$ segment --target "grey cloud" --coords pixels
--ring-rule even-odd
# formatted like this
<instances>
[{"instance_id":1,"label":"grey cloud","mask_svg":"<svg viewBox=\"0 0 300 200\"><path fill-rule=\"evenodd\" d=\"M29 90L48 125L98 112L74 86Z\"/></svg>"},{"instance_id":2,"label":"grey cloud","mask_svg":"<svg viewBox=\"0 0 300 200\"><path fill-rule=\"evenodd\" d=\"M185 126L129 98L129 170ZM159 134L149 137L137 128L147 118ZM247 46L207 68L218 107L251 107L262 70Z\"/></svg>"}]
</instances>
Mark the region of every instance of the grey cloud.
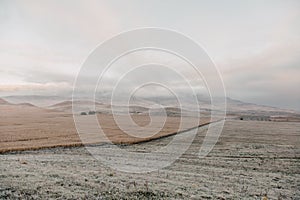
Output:
<instances>
[{"instance_id":1,"label":"grey cloud","mask_svg":"<svg viewBox=\"0 0 300 200\"><path fill-rule=\"evenodd\" d=\"M80 68L80 66L88 55L98 44L120 32L134 28L152 26L173 29L186 34L205 46L209 55L214 58L221 70L229 96L246 101L298 109L300 100L297 91L299 84L300 29L298 25L300 17L299 9L300 5L299 1L267 1L263 4L259 1L244 2L234 1L228 1L226 5L207 2L192 1L188 4L183 2L139 1L132 1L129 5L128 1L90 1L83 3L79 1L66 1L62 2L45 0L41 2L33 1L0 1L0 84L9 83L13 85L26 84L37 89L45 85L42 90L47 94L46 87L49 93L55 92L53 85L72 85ZM186 89L177 78L153 72L148 72L124 81L122 87L126 90L130 86L142 80L144 76L154 77L158 80L166 80L175 86L180 93L184 93ZM138 57L143 61L152 60L156 56L150 55L139 55L134 59L125 61L105 76L106 83L102 87L109 91L113 83L123 72L122 66L138 63ZM164 55L161 60L176 65L179 70L185 71L183 64ZM202 81L192 80L198 91L207 92ZM91 70L86 76L85 87L92 87L90 79L96 72ZM27 93L28 89L22 92ZM152 89L154 94L156 89Z\"/></svg>"}]
</instances>

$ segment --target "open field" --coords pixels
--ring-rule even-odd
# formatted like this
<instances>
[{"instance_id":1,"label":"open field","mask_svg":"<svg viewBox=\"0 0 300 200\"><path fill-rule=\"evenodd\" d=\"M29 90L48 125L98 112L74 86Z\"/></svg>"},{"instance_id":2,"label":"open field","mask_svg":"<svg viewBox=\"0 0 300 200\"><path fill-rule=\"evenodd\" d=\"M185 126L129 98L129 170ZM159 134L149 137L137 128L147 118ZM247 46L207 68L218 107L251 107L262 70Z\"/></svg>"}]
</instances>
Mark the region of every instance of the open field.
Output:
<instances>
[{"instance_id":1,"label":"open field","mask_svg":"<svg viewBox=\"0 0 300 200\"><path fill-rule=\"evenodd\" d=\"M299 139L300 133L300 123L286 122L273 122L228 120L225 124L221 137L212 152L206 158L198 159L197 154L205 134L205 127L200 128L197 136L187 152L178 160L170 166L161 170L145 174L133 174L114 171L93 158L83 147L61 147L29 151L5 153L0 155L0 168L1 172L0 193L0 199L12 198L44 199L48 198L71 199L153 199L161 198L166 199L262 199L265 195L270 199L300 199L300 143ZM123 146L121 147L127 150L148 152L167 144L173 137L169 137L145 143ZM157 160L169 155L162 155ZM110 148L109 144L104 148Z\"/></svg>"},{"instance_id":2,"label":"open field","mask_svg":"<svg viewBox=\"0 0 300 200\"><path fill-rule=\"evenodd\" d=\"M196 0L192 1L124 0L59 1L47 0L0 0L0 200L165 200L300 200L300 0L241 1L237 0L223 1Z\"/></svg>"},{"instance_id":3,"label":"open field","mask_svg":"<svg viewBox=\"0 0 300 200\"><path fill-rule=\"evenodd\" d=\"M60 111L41 108L29 105L0 105L0 152L4 152L14 150L37 149L46 147L67 146L78 146L82 143L77 133L72 114ZM96 115L77 116L85 123L87 128L90 128L93 120L96 117L109 141L103 136L99 136L98 130L89 130L89 134L83 135L85 143L101 143L110 141L117 144L128 144L135 143L167 135L173 134L177 132L209 122L211 118L201 118L200 122L189 121L179 128L180 117L176 117L168 116L166 121L161 131L150 137L146 138L145 131L136 128L125 124L128 132L135 132L140 137L135 137L124 133L116 124L112 115L110 114L98 114ZM132 115L133 121L140 126L146 126L150 121L149 115ZM161 126L162 117L158 116L153 116L153 122L148 132L150 132ZM121 120L119 121L126 123L127 116L120 116Z\"/></svg>"}]
</instances>

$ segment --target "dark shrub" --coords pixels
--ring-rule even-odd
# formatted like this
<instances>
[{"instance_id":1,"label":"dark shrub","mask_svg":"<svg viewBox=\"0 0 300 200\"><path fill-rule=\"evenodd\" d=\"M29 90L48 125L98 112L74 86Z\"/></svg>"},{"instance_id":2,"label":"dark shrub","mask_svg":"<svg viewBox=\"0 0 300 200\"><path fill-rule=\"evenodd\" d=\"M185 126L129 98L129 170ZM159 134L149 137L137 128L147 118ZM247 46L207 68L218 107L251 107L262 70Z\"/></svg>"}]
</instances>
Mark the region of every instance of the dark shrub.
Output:
<instances>
[{"instance_id":1,"label":"dark shrub","mask_svg":"<svg viewBox=\"0 0 300 200\"><path fill-rule=\"evenodd\" d=\"M89 115L93 115L97 112L93 111L89 111L88 113Z\"/></svg>"}]
</instances>

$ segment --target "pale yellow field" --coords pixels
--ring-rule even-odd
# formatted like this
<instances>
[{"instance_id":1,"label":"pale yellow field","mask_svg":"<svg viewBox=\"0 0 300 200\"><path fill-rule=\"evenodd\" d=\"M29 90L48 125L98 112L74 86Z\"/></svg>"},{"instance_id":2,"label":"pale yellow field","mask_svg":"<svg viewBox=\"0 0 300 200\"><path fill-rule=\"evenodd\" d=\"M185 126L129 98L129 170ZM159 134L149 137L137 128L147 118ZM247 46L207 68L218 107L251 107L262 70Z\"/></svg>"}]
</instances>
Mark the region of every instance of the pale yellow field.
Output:
<instances>
[{"instance_id":1,"label":"pale yellow field","mask_svg":"<svg viewBox=\"0 0 300 200\"><path fill-rule=\"evenodd\" d=\"M83 145L77 133L72 114L65 112L45 109L27 105L0 105L0 152L5 152L15 150L37 149L47 147ZM121 144L127 144L136 143L149 140L176 133L179 129L180 117L168 117L164 126L160 132L150 137L143 137L143 134L147 134L147 132L140 132L141 137L134 137L126 134L121 130L119 128L115 122L112 115L108 114L97 114L98 120L105 134L111 142ZM149 115L133 115L132 118L138 125L143 126L147 125L149 122ZM91 141L87 143L97 143L106 142L105 138L98 137L95 132L86 136L90 138L84 141ZM198 125L207 123L211 120L208 118L201 118L199 124L192 123L188 123L179 130L184 130ZM79 116L88 123L93 116L88 115L86 116ZM154 116L155 121L159 121L160 116ZM160 125L154 123L153 128ZM129 131L135 131L134 129Z\"/></svg>"}]
</instances>

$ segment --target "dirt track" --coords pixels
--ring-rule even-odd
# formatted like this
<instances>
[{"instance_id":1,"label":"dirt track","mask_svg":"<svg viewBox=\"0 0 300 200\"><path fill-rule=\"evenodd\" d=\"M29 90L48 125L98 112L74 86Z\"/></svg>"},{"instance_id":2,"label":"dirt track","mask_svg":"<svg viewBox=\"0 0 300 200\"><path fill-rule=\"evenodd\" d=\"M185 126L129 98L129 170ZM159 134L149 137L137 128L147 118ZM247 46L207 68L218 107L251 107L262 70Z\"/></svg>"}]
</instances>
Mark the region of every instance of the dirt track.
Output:
<instances>
[{"instance_id":1,"label":"dirt track","mask_svg":"<svg viewBox=\"0 0 300 200\"><path fill-rule=\"evenodd\" d=\"M155 199L159 198L172 199L261 199L265 194L270 199L300 199L299 187L300 173L300 147L299 143L300 129L300 123L285 123L242 121L227 121L224 128L221 138L209 156L201 160L196 156L203 138L204 130L200 131L190 149L178 160L172 165L162 170L145 174L133 174L114 171L91 157L83 147L66 148L58 148L2 154L0 158L1 181L0 186L0 198L27 198L40 199L51 198L72 199L76 198L103 199ZM122 147L128 150L146 152L167 144L173 137L163 139L141 144L132 145Z\"/></svg>"}]
</instances>

